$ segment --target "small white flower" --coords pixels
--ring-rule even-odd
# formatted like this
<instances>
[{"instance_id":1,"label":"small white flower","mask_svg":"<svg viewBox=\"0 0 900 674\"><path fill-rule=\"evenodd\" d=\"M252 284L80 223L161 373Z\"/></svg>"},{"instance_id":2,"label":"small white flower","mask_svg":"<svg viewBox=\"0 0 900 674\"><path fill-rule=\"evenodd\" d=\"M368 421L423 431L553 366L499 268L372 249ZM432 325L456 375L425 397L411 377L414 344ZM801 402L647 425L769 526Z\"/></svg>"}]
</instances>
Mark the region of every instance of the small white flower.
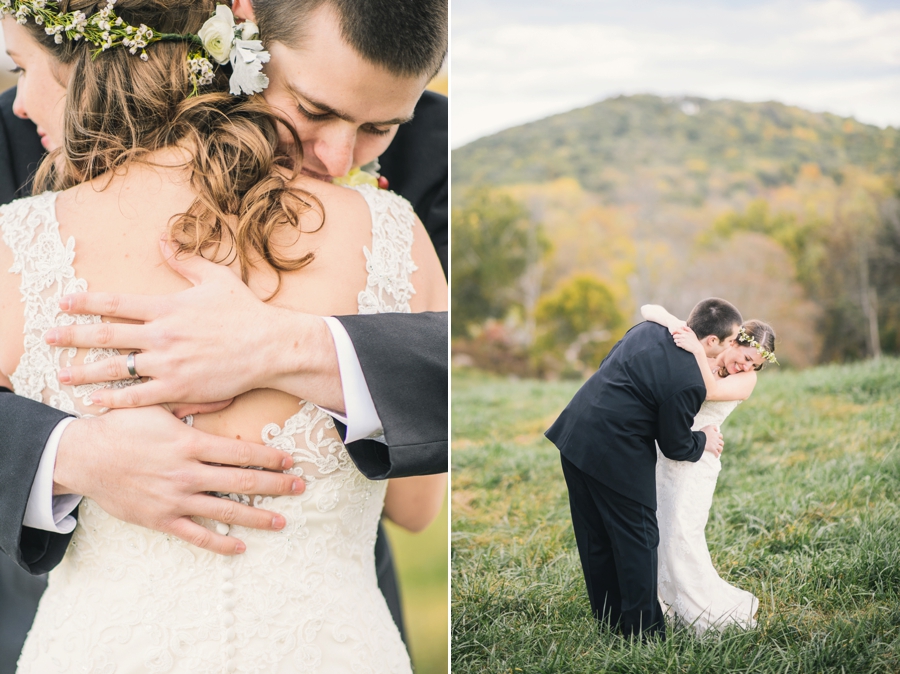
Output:
<instances>
[{"instance_id":1,"label":"small white flower","mask_svg":"<svg viewBox=\"0 0 900 674\"><path fill-rule=\"evenodd\" d=\"M230 87L230 93L234 95L259 93L267 87L270 79L262 72L262 65L270 60L270 54L264 50L260 40L235 40L235 44L230 56L230 61L232 68L232 75L229 81Z\"/></svg>"},{"instance_id":2,"label":"small white flower","mask_svg":"<svg viewBox=\"0 0 900 674\"><path fill-rule=\"evenodd\" d=\"M241 30L241 40L252 40L258 37L259 33L258 26L254 22L248 21L243 22L239 27Z\"/></svg>"},{"instance_id":3,"label":"small white flower","mask_svg":"<svg viewBox=\"0 0 900 674\"><path fill-rule=\"evenodd\" d=\"M234 40L235 24L233 15L229 7L222 5L217 5L215 15L206 21L198 32L199 36L206 51L220 64L227 63L232 52L232 47Z\"/></svg>"}]
</instances>

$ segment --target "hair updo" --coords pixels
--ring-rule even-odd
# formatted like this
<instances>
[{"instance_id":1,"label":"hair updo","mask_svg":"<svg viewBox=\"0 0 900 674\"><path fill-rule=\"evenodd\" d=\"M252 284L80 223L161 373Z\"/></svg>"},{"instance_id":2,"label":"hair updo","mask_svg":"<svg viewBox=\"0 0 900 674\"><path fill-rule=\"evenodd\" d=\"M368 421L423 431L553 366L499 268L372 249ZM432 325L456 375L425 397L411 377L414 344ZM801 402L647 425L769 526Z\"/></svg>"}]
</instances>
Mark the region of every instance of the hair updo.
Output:
<instances>
[{"instance_id":1,"label":"hair updo","mask_svg":"<svg viewBox=\"0 0 900 674\"><path fill-rule=\"evenodd\" d=\"M776 336L773 328L768 324L762 321L756 320L749 320L742 324L743 330L752 338L758 342L761 347L770 353L774 354ZM765 360L762 363L753 367L757 371L762 370L769 361ZM753 348L752 346L735 339L736 346L747 346Z\"/></svg>"},{"instance_id":2,"label":"hair updo","mask_svg":"<svg viewBox=\"0 0 900 674\"><path fill-rule=\"evenodd\" d=\"M271 240L275 232L290 226L300 235L300 216L315 208L319 211L319 228L325 221L321 204L314 196L289 187L284 174L296 176L302 161L301 146L294 129L275 115L261 96L237 97L228 93L228 76L221 66L214 69L214 81L193 96L187 57L192 45L185 41L160 41L147 47L147 62L120 46L98 53L91 43L66 39L60 45L30 18L26 25L41 45L69 69L63 145L46 158L36 176L35 190L63 190L114 171L133 161L146 161L151 152L174 146L186 148L191 157L186 163L197 198L188 210L172 218L169 234L180 250L203 254L210 250L215 261L238 258L245 283L252 265L262 260L280 273L301 268L313 259L312 252L298 259L279 255ZM196 34L215 9L215 0L117 0L114 12L130 25L144 24L164 33ZM106 6L106 1L62 0L60 12L83 11L88 17ZM291 156L279 151L278 128L280 123L295 137Z\"/></svg>"}]
</instances>

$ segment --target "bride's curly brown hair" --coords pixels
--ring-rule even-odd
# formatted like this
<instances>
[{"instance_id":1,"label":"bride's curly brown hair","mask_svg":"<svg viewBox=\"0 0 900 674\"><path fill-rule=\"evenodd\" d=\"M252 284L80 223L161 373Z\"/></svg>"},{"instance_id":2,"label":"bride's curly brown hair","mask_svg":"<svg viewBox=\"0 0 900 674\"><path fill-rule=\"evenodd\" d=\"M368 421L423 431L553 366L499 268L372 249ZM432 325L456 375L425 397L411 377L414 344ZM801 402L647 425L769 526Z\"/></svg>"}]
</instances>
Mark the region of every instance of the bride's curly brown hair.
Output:
<instances>
[{"instance_id":1,"label":"bride's curly brown hair","mask_svg":"<svg viewBox=\"0 0 900 674\"><path fill-rule=\"evenodd\" d=\"M254 264L262 260L277 271L280 285L281 273L300 269L314 259L312 251L298 258L279 254L272 240L275 233L290 228L301 235L301 216L313 210L317 215L317 229L324 225L324 209L318 199L287 184L301 170L301 145L292 127L278 118L260 96L238 97L228 94L228 73L217 67L214 82L193 96L188 67L188 42L158 42L148 47L146 63L120 46L95 55L94 45L66 39L59 45L30 19L26 25L41 45L59 60L68 77L63 146L46 157L36 175L35 190L62 190L105 175L111 175L133 161L149 161L149 154L164 148L181 147L191 156L185 164L197 198L186 212L172 216L170 236L181 251L202 254L219 262L238 259L245 283ZM144 24L164 33L195 34L214 11L215 0L117 0L115 13L132 26ZM107 5L105 1L61 0L60 12L80 10L89 16ZM288 130L295 142L290 151L279 150L278 125Z\"/></svg>"}]
</instances>

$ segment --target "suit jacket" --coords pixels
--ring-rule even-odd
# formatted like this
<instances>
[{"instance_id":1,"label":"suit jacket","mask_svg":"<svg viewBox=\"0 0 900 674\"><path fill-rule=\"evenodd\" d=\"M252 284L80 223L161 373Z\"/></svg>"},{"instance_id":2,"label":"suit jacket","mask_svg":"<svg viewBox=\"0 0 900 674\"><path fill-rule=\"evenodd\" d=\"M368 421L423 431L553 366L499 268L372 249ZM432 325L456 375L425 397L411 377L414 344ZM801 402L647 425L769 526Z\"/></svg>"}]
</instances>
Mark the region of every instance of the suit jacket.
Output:
<instances>
[{"instance_id":1,"label":"suit jacket","mask_svg":"<svg viewBox=\"0 0 900 674\"><path fill-rule=\"evenodd\" d=\"M413 122L401 125L394 140L386 152L380 157L381 173L388 179L390 188L410 201L423 223L431 238L446 275L448 250L448 98L426 90L416 105Z\"/></svg>"},{"instance_id":2,"label":"suit jacket","mask_svg":"<svg viewBox=\"0 0 900 674\"><path fill-rule=\"evenodd\" d=\"M706 441L705 433L690 431L694 417L705 399L706 389L694 356L676 346L667 329L655 323L645 322L633 327L613 348L598 370L581 388L546 434L565 457L583 471L611 489L651 508L656 509L656 441L664 455L673 460L697 461L702 456Z\"/></svg>"},{"instance_id":3,"label":"suit jacket","mask_svg":"<svg viewBox=\"0 0 900 674\"><path fill-rule=\"evenodd\" d=\"M357 317L340 317L354 344L388 439L398 441L397 459L391 450L367 440L351 444L350 453L366 476L375 479L447 471L447 313L439 314L398 314ZM24 510L46 440L64 414L36 402L5 393L0 395L0 548L31 573L43 573L55 567L63 557L70 537L22 527ZM392 144L393 154L387 165L400 173L384 175L408 200L430 210L419 217L429 224L436 239L447 241L446 203L447 147L433 138L427 154L407 148L405 144L441 135L405 128ZM17 187L26 182L44 153L33 124L15 117L11 111L15 90L0 94L0 194L7 200L23 194ZM409 127L446 122L447 98L426 93ZM403 159L422 163L412 169L401 171ZM394 385L394 374L403 372L403 385ZM408 423L409 414L420 415L421 423ZM410 391L416 391L415 404L410 404ZM443 174L443 193L438 184Z\"/></svg>"}]
</instances>

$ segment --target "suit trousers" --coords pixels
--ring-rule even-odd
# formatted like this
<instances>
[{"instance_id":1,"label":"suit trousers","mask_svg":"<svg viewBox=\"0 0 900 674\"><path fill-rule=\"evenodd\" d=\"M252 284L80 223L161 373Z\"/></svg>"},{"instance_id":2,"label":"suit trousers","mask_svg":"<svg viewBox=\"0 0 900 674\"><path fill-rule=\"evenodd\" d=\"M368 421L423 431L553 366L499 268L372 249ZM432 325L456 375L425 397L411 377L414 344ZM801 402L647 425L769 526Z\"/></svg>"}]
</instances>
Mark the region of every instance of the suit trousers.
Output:
<instances>
[{"instance_id":1,"label":"suit trousers","mask_svg":"<svg viewBox=\"0 0 900 674\"><path fill-rule=\"evenodd\" d=\"M562 467L568 489L573 526L593 616L599 621L605 622L626 636L639 634L643 638L650 636L665 639L665 622L657 594L657 553L659 534L655 510L618 493L584 472L561 455Z\"/></svg>"}]
</instances>

